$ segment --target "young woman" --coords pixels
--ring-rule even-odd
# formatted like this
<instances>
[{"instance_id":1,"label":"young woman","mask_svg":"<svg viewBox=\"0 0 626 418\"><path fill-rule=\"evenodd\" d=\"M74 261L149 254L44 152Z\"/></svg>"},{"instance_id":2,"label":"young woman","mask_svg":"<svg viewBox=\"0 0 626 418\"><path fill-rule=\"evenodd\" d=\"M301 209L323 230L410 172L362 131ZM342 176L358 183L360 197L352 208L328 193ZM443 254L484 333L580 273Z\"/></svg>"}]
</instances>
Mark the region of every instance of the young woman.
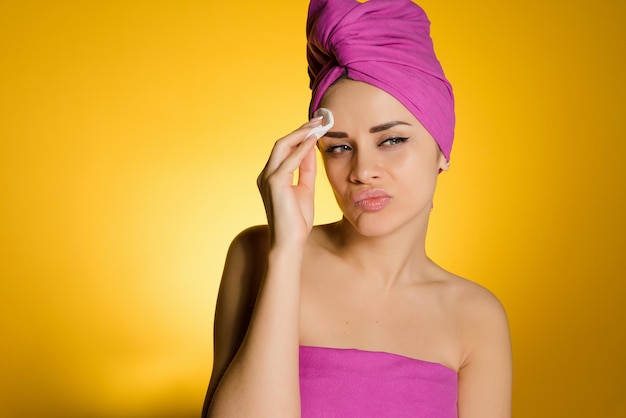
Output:
<instances>
[{"instance_id":1,"label":"young woman","mask_svg":"<svg viewBox=\"0 0 626 418\"><path fill-rule=\"evenodd\" d=\"M313 91L311 111L324 107L334 114L334 127L321 138L307 133L324 122L318 117L277 141L257 182L267 211L268 226L250 228L239 235L229 248L216 309L214 366L202 416L221 417L351 417L510 418L511 386L511 354L506 316L498 300L484 288L440 268L425 253L425 238L437 177L448 168L454 125L452 91L433 52L427 17L411 0L372 0L363 3L352 0L311 1L307 26L309 69ZM323 159L326 173L344 217L334 224L313 226L314 181L316 173L316 143ZM297 184L293 185L294 171L298 171Z\"/></svg>"}]
</instances>

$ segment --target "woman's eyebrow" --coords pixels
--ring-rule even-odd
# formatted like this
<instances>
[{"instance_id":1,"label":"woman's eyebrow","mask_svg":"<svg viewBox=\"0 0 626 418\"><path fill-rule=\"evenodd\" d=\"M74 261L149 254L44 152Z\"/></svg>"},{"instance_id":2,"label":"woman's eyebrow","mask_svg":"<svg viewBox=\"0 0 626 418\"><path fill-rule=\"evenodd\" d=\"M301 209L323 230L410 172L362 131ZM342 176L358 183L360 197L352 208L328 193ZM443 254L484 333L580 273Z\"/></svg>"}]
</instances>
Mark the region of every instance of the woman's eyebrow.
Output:
<instances>
[{"instance_id":1,"label":"woman's eyebrow","mask_svg":"<svg viewBox=\"0 0 626 418\"><path fill-rule=\"evenodd\" d=\"M391 128L398 125L406 125L411 126L409 123L401 121L393 121L372 127L369 131L371 133L375 133L390 129Z\"/></svg>"},{"instance_id":2,"label":"woman's eyebrow","mask_svg":"<svg viewBox=\"0 0 626 418\"><path fill-rule=\"evenodd\" d=\"M323 136L334 138L346 138L349 136L344 132L337 132L329 131Z\"/></svg>"},{"instance_id":3,"label":"woman's eyebrow","mask_svg":"<svg viewBox=\"0 0 626 418\"><path fill-rule=\"evenodd\" d=\"M376 133L390 129L395 126L399 125L403 125L412 126L412 125L406 122L400 121L390 121L373 127L369 129L369 133ZM330 131L325 134L325 136L333 138L347 138L348 134L344 132L334 131Z\"/></svg>"}]
</instances>

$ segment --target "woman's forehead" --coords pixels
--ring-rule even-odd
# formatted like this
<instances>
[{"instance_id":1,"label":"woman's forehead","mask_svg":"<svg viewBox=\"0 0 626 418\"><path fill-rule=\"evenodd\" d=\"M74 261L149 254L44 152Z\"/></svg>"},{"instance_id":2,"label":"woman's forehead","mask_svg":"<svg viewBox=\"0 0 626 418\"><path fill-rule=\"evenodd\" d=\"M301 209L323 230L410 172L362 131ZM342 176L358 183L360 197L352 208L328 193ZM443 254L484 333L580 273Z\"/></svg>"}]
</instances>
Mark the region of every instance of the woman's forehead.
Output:
<instances>
[{"instance_id":1,"label":"woman's forehead","mask_svg":"<svg viewBox=\"0 0 626 418\"><path fill-rule=\"evenodd\" d=\"M333 113L338 124L349 120L357 120L365 122L373 126L395 121L402 121L412 125L419 123L413 114L401 103L390 94L379 88L360 81L348 80L340 80L327 90L321 102L321 107L329 108Z\"/></svg>"}]
</instances>

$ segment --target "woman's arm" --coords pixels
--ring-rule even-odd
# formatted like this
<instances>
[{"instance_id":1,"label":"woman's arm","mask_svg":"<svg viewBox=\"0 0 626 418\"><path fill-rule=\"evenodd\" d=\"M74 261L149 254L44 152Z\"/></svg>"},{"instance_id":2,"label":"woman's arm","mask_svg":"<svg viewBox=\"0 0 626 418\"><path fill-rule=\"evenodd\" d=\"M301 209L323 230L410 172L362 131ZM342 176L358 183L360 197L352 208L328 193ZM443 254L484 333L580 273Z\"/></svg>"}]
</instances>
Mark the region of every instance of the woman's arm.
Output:
<instances>
[{"instance_id":1,"label":"woman's arm","mask_svg":"<svg viewBox=\"0 0 626 418\"><path fill-rule=\"evenodd\" d=\"M484 291L480 297L474 299L467 316L466 339L466 357L463 365L459 372L459 391L458 400L459 418L511 418L512 361L508 322L503 308L499 301L490 293Z\"/></svg>"},{"instance_id":2,"label":"woman's arm","mask_svg":"<svg viewBox=\"0 0 626 418\"><path fill-rule=\"evenodd\" d=\"M241 323L245 328L245 308L241 308L243 298L241 271L252 261L244 242L233 242L218 299L215 327L216 344L224 343L226 348L216 348L214 371L203 413L211 417L251 417L266 416L291 418L300 416L299 379L299 329L301 264L304 250L313 222L313 194L315 175L315 138L304 139L311 127L319 124L319 120L315 120L277 142L265 168L259 177L258 184L266 209L269 225L267 262L252 315L245 336L238 347L238 337L241 333ZM293 185L294 172L299 169L298 183Z\"/></svg>"},{"instance_id":3,"label":"woman's arm","mask_svg":"<svg viewBox=\"0 0 626 418\"><path fill-rule=\"evenodd\" d=\"M251 318L260 285L267 263L268 239L268 232L267 227L255 227L244 231L235 238L229 248L220 284L214 319L213 364L213 369L202 412L202 418L208 417L208 408L218 384L238 350L243 340Z\"/></svg>"}]
</instances>

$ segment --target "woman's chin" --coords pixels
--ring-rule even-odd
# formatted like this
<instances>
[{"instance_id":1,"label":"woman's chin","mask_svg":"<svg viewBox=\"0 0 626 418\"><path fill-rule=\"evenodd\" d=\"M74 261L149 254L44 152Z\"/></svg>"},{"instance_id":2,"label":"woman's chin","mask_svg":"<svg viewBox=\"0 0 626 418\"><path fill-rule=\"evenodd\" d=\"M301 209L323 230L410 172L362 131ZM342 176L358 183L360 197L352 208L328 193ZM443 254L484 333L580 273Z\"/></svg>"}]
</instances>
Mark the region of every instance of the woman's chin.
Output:
<instances>
[{"instance_id":1,"label":"woman's chin","mask_svg":"<svg viewBox=\"0 0 626 418\"><path fill-rule=\"evenodd\" d=\"M376 212L362 212L354 214L344 214L342 222L348 223L355 232L364 237L373 238L387 236L392 234L400 230L412 229L416 232L424 230L427 224L431 208L430 203L412 215L403 219L401 216L388 216L391 214L383 214L384 211Z\"/></svg>"}]
</instances>

